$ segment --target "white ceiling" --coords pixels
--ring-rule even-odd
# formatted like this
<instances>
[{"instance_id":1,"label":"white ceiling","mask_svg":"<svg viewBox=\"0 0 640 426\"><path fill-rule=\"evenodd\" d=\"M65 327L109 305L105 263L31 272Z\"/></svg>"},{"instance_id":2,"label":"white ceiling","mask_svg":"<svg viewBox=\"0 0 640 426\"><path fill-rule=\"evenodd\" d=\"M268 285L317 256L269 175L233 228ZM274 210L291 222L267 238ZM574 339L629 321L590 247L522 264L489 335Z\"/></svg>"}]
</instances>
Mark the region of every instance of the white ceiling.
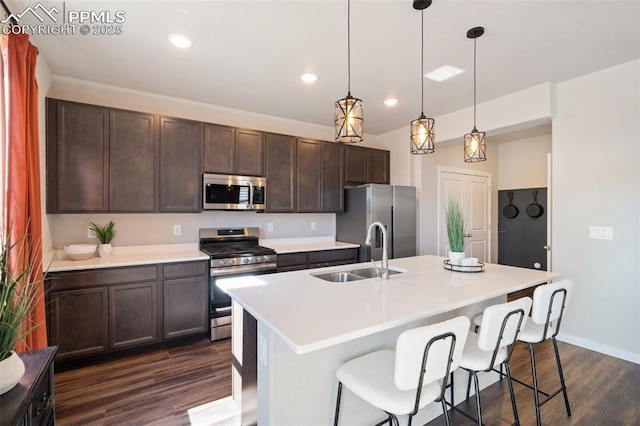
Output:
<instances>
[{"instance_id":1,"label":"white ceiling","mask_svg":"<svg viewBox=\"0 0 640 426\"><path fill-rule=\"evenodd\" d=\"M347 93L347 0L167 1L140 0L136 1L65 1L65 10L123 10L126 15L122 35L32 36L54 75L80 79L324 125L333 125L333 103ZM464 69L463 73L441 84L425 79L425 115L435 117L473 104L473 41L466 38L467 29L484 25L485 33L478 41L478 103L546 82L559 82L640 57L640 1L482 0L436 0L425 12L425 73L445 64ZM420 12L413 9L411 0L351 0L351 94L364 100L365 132L379 135L405 126L420 115ZM167 34L184 33L193 39L194 47L181 51L168 43ZM320 75L314 86L301 83L298 75L309 70ZM8 0L14 14L36 1ZM394 108L385 107L383 100L391 96L400 100ZM478 128L482 129L482 116L478 115ZM45 2L62 8L62 2Z\"/></svg>"}]
</instances>

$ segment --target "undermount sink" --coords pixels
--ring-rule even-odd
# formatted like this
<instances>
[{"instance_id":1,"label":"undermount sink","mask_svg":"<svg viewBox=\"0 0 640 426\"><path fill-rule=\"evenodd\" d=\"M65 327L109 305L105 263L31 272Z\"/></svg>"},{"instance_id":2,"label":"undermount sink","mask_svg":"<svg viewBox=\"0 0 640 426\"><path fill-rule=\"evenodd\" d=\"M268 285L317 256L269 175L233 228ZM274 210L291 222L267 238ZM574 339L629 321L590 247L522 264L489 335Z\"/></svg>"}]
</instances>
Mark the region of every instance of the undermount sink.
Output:
<instances>
[{"instance_id":1,"label":"undermount sink","mask_svg":"<svg viewBox=\"0 0 640 426\"><path fill-rule=\"evenodd\" d=\"M343 283L378 277L376 269L372 267L368 268L362 268L354 270L337 272L310 274L315 277L326 281L339 283ZM388 273L391 275L404 272L400 270L390 269Z\"/></svg>"}]
</instances>

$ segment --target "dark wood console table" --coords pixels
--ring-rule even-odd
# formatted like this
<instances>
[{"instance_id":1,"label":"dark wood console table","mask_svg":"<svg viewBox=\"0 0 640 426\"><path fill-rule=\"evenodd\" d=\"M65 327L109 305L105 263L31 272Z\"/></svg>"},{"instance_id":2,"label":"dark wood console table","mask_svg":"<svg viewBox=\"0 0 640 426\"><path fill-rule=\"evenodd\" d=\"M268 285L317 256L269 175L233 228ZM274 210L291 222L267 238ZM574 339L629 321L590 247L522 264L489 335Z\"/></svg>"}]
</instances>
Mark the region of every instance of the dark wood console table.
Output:
<instances>
[{"instance_id":1,"label":"dark wood console table","mask_svg":"<svg viewBox=\"0 0 640 426\"><path fill-rule=\"evenodd\" d=\"M58 349L57 345L46 348L18 354L25 364L25 374L17 385L11 390L0 396L0 425L7 426L19 425L24 426L32 426L55 425L54 370L53 360Z\"/></svg>"}]
</instances>

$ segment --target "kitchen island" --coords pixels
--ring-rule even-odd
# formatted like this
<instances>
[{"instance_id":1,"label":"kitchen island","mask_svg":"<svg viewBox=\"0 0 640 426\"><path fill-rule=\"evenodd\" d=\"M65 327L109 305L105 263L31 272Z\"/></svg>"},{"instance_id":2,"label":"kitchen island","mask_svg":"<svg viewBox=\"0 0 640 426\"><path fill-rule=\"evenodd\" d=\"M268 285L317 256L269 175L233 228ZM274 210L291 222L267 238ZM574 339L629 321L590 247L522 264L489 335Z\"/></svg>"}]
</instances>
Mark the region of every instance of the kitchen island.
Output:
<instances>
[{"instance_id":1,"label":"kitchen island","mask_svg":"<svg viewBox=\"0 0 640 426\"><path fill-rule=\"evenodd\" d=\"M434 255L390 260L390 267L397 271L386 281L374 278L342 283L328 282L313 275L317 274L371 267L369 263L266 275L245 279L221 280L218 285L234 299L234 362L241 372L249 372L248 383L243 383L245 391L251 392L253 362L257 363L257 408L252 398L243 397L239 384L234 387L234 399L241 404L243 424L297 425L324 425L332 423L337 385L335 371L344 362L365 353L385 347L393 347L398 335L404 330L461 315L472 317L489 305L505 301L507 294L558 278L556 273L489 264L483 272L467 273L450 271L443 268L443 258ZM385 418L381 412L369 406L349 392L343 392L340 424L372 424ZM423 423L440 414L439 405L418 415L415 421ZM482 388L495 381L495 377L486 374L481 381ZM461 399L464 391L460 385L456 389L457 401Z\"/></svg>"}]
</instances>

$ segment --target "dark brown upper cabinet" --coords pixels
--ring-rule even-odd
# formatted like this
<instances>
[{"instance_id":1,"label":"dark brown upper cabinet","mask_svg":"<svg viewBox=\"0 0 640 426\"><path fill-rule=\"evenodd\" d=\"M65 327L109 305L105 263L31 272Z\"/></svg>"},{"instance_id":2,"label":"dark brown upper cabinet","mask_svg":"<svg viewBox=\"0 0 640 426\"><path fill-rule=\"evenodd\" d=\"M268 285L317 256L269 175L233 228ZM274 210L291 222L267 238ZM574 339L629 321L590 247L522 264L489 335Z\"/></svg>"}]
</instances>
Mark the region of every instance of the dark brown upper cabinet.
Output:
<instances>
[{"instance_id":1,"label":"dark brown upper cabinet","mask_svg":"<svg viewBox=\"0 0 640 426\"><path fill-rule=\"evenodd\" d=\"M211 173L259 176L264 176L264 145L263 136L261 132L211 124L206 124L204 131L204 172Z\"/></svg>"},{"instance_id":2,"label":"dark brown upper cabinet","mask_svg":"<svg viewBox=\"0 0 640 426\"><path fill-rule=\"evenodd\" d=\"M390 184L390 152L386 150L367 148L367 183Z\"/></svg>"},{"instance_id":3,"label":"dark brown upper cabinet","mask_svg":"<svg viewBox=\"0 0 640 426\"><path fill-rule=\"evenodd\" d=\"M160 117L160 212L200 212L202 208L202 198L201 183L202 167L201 163L202 153L202 123L193 121L164 117Z\"/></svg>"},{"instance_id":4,"label":"dark brown upper cabinet","mask_svg":"<svg viewBox=\"0 0 640 426\"><path fill-rule=\"evenodd\" d=\"M344 161L345 151L342 145L334 142L322 141L322 163L321 167L322 171L321 193L322 197L322 212L340 212L344 211Z\"/></svg>"},{"instance_id":5,"label":"dark brown upper cabinet","mask_svg":"<svg viewBox=\"0 0 640 426\"><path fill-rule=\"evenodd\" d=\"M351 183L367 183L367 148L359 146L347 145L345 147L345 181Z\"/></svg>"},{"instance_id":6,"label":"dark brown upper cabinet","mask_svg":"<svg viewBox=\"0 0 640 426\"><path fill-rule=\"evenodd\" d=\"M266 212L290 213L295 211L296 207L296 188L295 184L296 162L296 139L292 136L276 134L266 134L265 163L265 172L267 180L267 203Z\"/></svg>"},{"instance_id":7,"label":"dark brown upper cabinet","mask_svg":"<svg viewBox=\"0 0 640 426\"><path fill-rule=\"evenodd\" d=\"M296 212L318 212L322 211L322 145L321 141L305 139L297 139L297 169L296 178L297 200Z\"/></svg>"},{"instance_id":8,"label":"dark brown upper cabinet","mask_svg":"<svg viewBox=\"0 0 640 426\"><path fill-rule=\"evenodd\" d=\"M156 150L158 150L156 122L153 115L121 110L110 110L110 171L109 175L110 199L109 210L113 212L153 212L158 209L157 196L158 167Z\"/></svg>"},{"instance_id":9,"label":"dark brown upper cabinet","mask_svg":"<svg viewBox=\"0 0 640 426\"><path fill-rule=\"evenodd\" d=\"M98 212L105 212L109 210L109 142L109 108L47 99L47 213Z\"/></svg>"},{"instance_id":10,"label":"dark brown upper cabinet","mask_svg":"<svg viewBox=\"0 0 640 426\"><path fill-rule=\"evenodd\" d=\"M374 183L387 184L390 182L390 151L359 146L347 145L345 148L345 182L352 184Z\"/></svg>"}]
</instances>

